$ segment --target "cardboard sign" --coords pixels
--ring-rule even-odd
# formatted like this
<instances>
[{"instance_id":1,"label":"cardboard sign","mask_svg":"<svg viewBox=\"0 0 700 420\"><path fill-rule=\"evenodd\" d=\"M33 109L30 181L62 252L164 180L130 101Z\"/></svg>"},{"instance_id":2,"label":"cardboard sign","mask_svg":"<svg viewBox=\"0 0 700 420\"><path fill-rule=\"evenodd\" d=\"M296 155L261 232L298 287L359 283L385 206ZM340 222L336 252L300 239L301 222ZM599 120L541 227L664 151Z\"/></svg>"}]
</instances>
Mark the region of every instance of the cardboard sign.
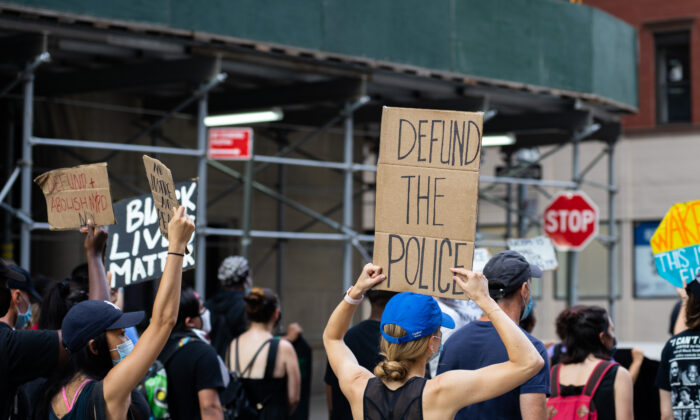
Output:
<instances>
[{"instance_id":1,"label":"cardboard sign","mask_svg":"<svg viewBox=\"0 0 700 420\"><path fill-rule=\"evenodd\" d=\"M167 238L168 224L174 213L174 209L178 206L178 202L175 193L174 183L170 169L161 162L144 154L143 159L149 184L152 194L158 216L160 230L163 237Z\"/></svg>"},{"instance_id":2,"label":"cardboard sign","mask_svg":"<svg viewBox=\"0 0 700 420\"><path fill-rule=\"evenodd\" d=\"M700 209L700 200L690 202L674 204L666 214L651 238L650 242L658 274L676 287L683 287L683 280L687 283L693 280L700 271Z\"/></svg>"},{"instance_id":3,"label":"cardboard sign","mask_svg":"<svg viewBox=\"0 0 700 420\"><path fill-rule=\"evenodd\" d=\"M63 230L81 227L86 225L89 219L99 226L111 225L116 223L112 206L107 167L105 162L68 168L57 169L42 174L34 179L44 193L46 201L49 225L51 230Z\"/></svg>"},{"instance_id":4,"label":"cardboard sign","mask_svg":"<svg viewBox=\"0 0 700 420\"><path fill-rule=\"evenodd\" d=\"M472 271L479 272L483 272L483 268L491 257L491 254L487 248L476 248L474 251L474 256L472 266Z\"/></svg>"},{"instance_id":5,"label":"cardboard sign","mask_svg":"<svg viewBox=\"0 0 700 420\"><path fill-rule=\"evenodd\" d=\"M112 273L112 287L122 287L160 277L165 267L165 262L167 258L168 240L162 236L159 226L159 220L154 200L150 193L140 196L122 200L114 205L115 213L119 224L110 229L107 247L105 267ZM196 180L177 184L174 189L176 195L193 220L196 216L197 184ZM183 257L183 269L190 269L195 266L194 251L195 233L186 247L191 252Z\"/></svg>"},{"instance_id":6,"label":"cardboard sign","mask_svg":"<svg viewBox=\"0 0 700 420\"><path fill-rule=\"evenodd\" d=\"M388 279L379 288L397 291L409 291L447 298L466 299L465 294L452 279L451 267L464 267L471 270L474 251L483 114L479 113L384 107L382 116L376 199L374 263L383 267Z\"/></svg>"},{"instance_id":7,"label":"cardboard sign","mask_svg":"<svg viewBox=\"0 0 700 420\"><path fill-rule=\"evenodd\" d=\"M210 128L208 132L209 143L208 152L209 159L224 160L237 160L250 159L251 144L253 139L253 130L250 128L227 127L229 128Z\"/></svg>"},{"instance_id":8,"label":"cardboard sign","mask_svg":"<svg viewBox=\"0 0 700 420\"><path fill-rule=\"evenodd\" d=\"M544 271L557 270L558 264L552 242L548 237L542 236L538 237L522 239L511 239L507 240L508 248L517 252L524 256L527 261Z\"/></svg>"}]
</instances>

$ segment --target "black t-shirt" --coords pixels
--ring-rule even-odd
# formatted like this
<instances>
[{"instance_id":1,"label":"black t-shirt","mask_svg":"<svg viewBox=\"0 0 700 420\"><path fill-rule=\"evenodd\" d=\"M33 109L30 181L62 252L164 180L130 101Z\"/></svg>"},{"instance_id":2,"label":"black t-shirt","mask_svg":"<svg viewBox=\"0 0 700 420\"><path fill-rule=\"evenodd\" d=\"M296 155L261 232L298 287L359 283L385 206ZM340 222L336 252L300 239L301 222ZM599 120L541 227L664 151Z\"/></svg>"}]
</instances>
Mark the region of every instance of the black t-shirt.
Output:
<instances>
[{"instance_id":1,"label":"black t-shirt","mask_svg":"<svg viewBox=\"0 0 700 420\"><path fill-rule=\"evenodd\" d=\"M58 361L59 344L57 331L16 331L6 324L0 321L0 420L4 420L9 417L12 400L18 386L28 381L41 377L48 377L53 373Z\"/></svg>"},{"instance_id":2,"label":"black t-shirt","mask_svg":"<svg viewBox=\"0 0 700 420\"><path fill-rule=\"evenodd\" d=\"M168 395L167 399L169 412L173 420L184 419L200 419L200 407L198 397L198 392L205 389L214 389L218 392L224 388L222 375L216 352L213 347L198 339L192 339L175 353L165 365L168 378ZM176 340L170 339L166 345L166 349Z\"/></svg>"},{"instance_id":3,"label":"black t-shirt","mask_svg":"<svg viewBox=\"0 0 700 420\"><path fill-rule=\"evenodd\" d=\"M666 344L662 352L661 359L656 379L656 386L671 393L673 415L675 420L695 419L700 418L700 329L684 331L672 337Z\"/></svg>"},{"instance_id":4,"label":"black t-shirt","mask_svg":"<svg viewBox=\"0 0 700 420\"><path fill-rule=\"evenodd\" d=\"M220 357L225 358L226 351L233 339L237 337L245 331L247 327L246 308L243 292L237 291L227 291L223 290L215 294L212 299L208 300L205 305L211 311L211 320L212 328L209 334L211 338L211 343Z\"/></svg>"},{"instance_id":5,"label":"black t-shirt","mask_svg":"<svg viewBox=\"0 0 700 420\"><path fill-rule=\"evenodd\" d=\"M380 332L380 322L372 320L365 320L348 330L344 337L345 342L357 359L359 364L372 372L374 368L384 358L379 354ZM325 375L325 383L331 386L332 396L332 409L330 418L334 420L352 419L351 409L347 400L340 389L337 378L328 364Z\"/></svg>"}]
</instances>

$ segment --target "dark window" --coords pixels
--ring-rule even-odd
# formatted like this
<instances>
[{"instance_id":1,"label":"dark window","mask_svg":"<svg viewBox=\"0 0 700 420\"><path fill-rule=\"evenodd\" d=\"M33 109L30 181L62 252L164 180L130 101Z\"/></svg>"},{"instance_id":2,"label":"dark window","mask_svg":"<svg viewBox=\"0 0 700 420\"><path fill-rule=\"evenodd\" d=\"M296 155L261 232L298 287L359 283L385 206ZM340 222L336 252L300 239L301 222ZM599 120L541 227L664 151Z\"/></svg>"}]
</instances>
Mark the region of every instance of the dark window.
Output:
<instances>
[{"instance_id":1,"label":"dark window","mask_svg":"<svg viewBox=\"0 0 700 420\"><path fill-rule=\"evenodd\" d=\"M656 87L657 109L657 120L659 124L691 121L691 98L689 48L689 31L659 33L655 35L656 63Z\"/></svg>"}]
</instances>

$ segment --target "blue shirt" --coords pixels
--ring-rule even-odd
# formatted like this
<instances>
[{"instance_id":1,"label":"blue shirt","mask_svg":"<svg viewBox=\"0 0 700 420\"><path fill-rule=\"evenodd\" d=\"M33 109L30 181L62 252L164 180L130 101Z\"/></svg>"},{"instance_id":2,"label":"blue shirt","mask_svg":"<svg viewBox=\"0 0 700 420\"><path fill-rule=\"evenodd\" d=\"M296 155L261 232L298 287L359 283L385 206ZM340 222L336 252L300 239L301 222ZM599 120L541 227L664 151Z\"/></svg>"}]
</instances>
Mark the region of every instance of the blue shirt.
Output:
<instances>
[{"instance_id":1,"label":"blue shirt","mask_svg":"<svg viewBox=\"0 0 700 420\"><path fill-rule=\"evenodd\" d=\"M446 342L441 354L437 372L438 374L451 370L459 369L474 370L487 366L507 361L508 357L505 347L492 323L488 321L473 321L455 332ZM521 419L519 400L520 394L533 393L543 393L549 396L550 386L549 364L546 349L540 341L525 332L528 337L540 354L545 362L544 367L532 378L517 388L499 397L468 406L458 412L455 419L469 419L500 420Z\"/></svg>"}]
</instances>

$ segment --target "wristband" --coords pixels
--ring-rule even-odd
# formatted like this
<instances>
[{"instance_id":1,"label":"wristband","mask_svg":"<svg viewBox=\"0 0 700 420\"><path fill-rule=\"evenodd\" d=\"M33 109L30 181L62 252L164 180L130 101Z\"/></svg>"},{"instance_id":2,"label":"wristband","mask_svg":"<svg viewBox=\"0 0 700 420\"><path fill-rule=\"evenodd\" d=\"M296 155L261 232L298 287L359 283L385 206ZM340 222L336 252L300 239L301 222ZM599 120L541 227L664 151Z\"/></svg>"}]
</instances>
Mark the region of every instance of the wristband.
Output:
<instances>
[{"instance_id":1,"label":"wristband","mask_svg":"<svg viewBox=\"0 0 700 420\"><path fill-rule=\"evenodd\" d=\"M168 252L168 255L174 255L182 257L186 256L184 254L184 253Z\"/></svg>"},{"instance_id":2,"label":"wristband","mask_svg":"<svg viewBox=\"0 0 700 420\"><path fill-rule=\"evenodd\" d=\"M363 295L358 299L351 298L349 295L350 290L352 290L353 286L351 286L346 292L344 299L346 302L352 305L359 305L362 301L364 297L364 295Z\"/></svg>"}]
</instances>

